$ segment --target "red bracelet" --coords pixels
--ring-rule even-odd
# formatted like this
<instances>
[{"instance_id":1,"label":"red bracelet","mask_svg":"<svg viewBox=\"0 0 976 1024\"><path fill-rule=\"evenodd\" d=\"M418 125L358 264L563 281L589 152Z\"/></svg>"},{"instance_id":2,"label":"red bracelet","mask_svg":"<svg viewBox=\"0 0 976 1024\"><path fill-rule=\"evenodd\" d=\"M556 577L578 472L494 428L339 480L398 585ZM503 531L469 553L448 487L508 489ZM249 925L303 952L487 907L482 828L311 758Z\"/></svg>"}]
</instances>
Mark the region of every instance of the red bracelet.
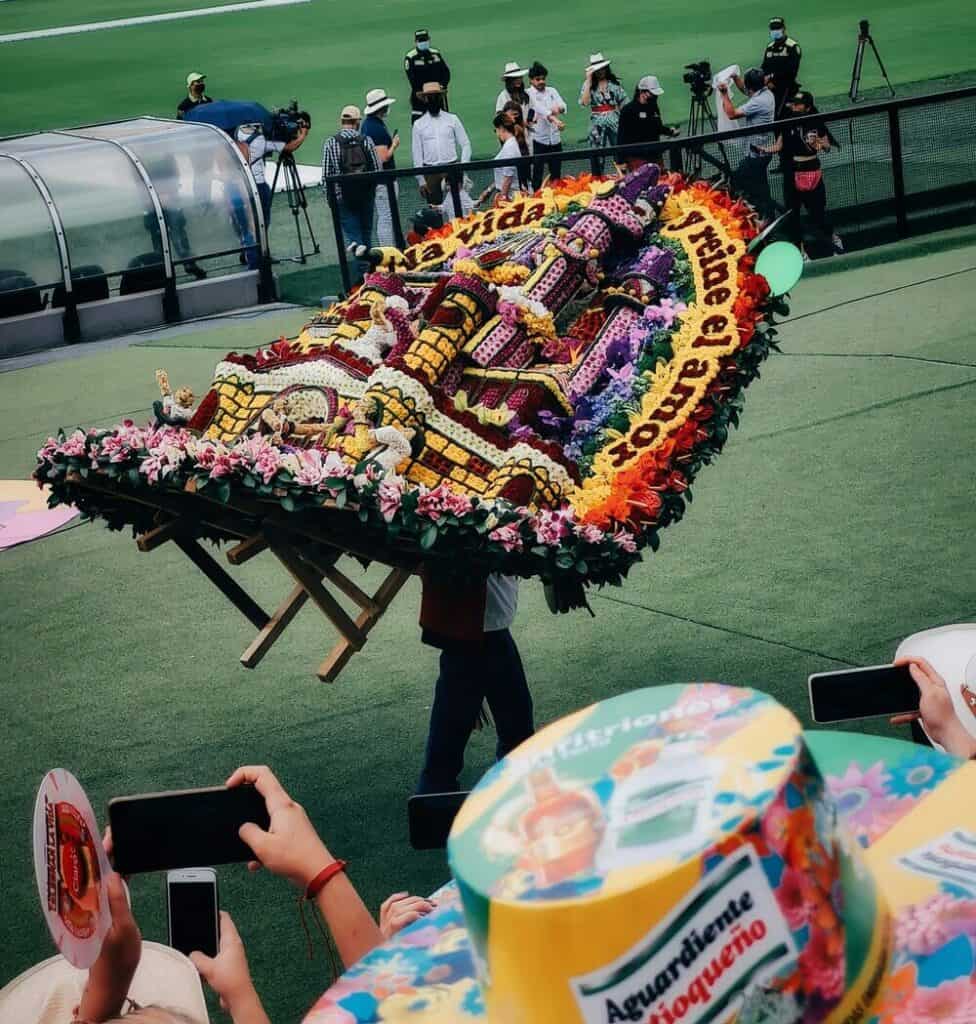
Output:
<instances>
[{"instance_id":1,"label":"red bracelet","mask_svg":"<svg viewBox=\"0 0 976 1024\"><path fill-rule=\"evenodd\" d=\"M320 871L309 883L305 891L304 898L309 901L314 900L326 885L338 874L345 871L348 862L341 860L335 860Z\"/></svg>"}]
</instances>

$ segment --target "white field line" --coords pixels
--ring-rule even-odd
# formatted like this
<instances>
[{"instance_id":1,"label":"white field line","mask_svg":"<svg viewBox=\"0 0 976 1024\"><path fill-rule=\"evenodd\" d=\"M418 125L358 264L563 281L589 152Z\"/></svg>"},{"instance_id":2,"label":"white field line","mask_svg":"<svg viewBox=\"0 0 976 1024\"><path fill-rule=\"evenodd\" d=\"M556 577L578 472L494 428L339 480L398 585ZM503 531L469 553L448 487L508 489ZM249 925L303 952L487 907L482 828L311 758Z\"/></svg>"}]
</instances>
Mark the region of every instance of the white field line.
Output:
<instances>
[{"instance_id":1,"label":"white field line","mask_svg":"<svg viewBox=\"0 0 976 1024\"><path fill-rule=\"evenodd\" d=\"M248 2L232 3L227 5L105 21L72 25L0 35L0 43L7 43L105 30L211 15L291 5L311 2L311 0L248 0Z\"/></svg>"}]
</instances>

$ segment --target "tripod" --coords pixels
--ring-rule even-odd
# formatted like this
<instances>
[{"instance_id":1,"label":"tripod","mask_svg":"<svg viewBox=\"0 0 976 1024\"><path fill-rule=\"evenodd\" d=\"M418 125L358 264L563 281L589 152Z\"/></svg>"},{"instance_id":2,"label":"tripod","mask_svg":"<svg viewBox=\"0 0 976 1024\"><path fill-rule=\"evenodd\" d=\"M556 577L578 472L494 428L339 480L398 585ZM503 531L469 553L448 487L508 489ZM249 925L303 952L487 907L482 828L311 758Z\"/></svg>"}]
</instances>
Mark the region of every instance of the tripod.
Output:
<instances>
[{"instance_id":1,"label":"tripod","mask_svg":"<svg viewBox=\"0 0 976 1024\"><path fill-rule=\"evenodd\" d=\"M709 93L692 88L688 124L688 138L717 131L717 119L711 107ZM703 162L711 164L723 175L730 177L731 171L724 145L719 142L718 147L722 157L721 161L716 160L701 147L689 151L687 173L694 177L701 177Z\"/></svg>"},{"instance_id":2,"label":"tripod","mask_svg":"<svg viewBox=\"0 0 976 1024\"><path fill-rule=\"evenodd\" d=\"M849 97L852 102L858 102L865 47L869 44L876 59L883 78L892 96L896 95L895 90L891 83L880 55L869 29L869 23L866 19L860 21L856 52L853 65Z\"/></svg>"},{"instance_id":3,"label":"tripod","mask_svg":"<svg viewBox=\"0 0 976 1024\"><path fill-rule=\"evenodd\" d=\"M321 252L310 221L305 187L301 181L293 153L289 152L282 152L277 163L271 188L273 197L275 193L280 175L284 171L285 190L290 211L293 216L298 243L299 255L284 258L302 264L306 264L306 254L303 237L301 220L303 216L311 244L311 255L317 255Z\"/></svg>"}]
</instances>

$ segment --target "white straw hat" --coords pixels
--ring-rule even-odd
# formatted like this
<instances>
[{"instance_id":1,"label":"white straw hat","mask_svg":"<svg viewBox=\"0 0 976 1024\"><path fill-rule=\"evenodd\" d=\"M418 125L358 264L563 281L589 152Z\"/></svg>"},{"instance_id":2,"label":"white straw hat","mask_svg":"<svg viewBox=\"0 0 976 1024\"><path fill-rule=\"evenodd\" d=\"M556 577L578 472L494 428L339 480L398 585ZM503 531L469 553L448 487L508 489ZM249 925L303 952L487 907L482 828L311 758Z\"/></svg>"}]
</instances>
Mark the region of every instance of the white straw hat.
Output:
<instances>
[{"instance_id":1,"label":"white straw hat","mask_svg":"<svg viewBox=\"0 0 976 1024\"><path fill-rule=\"evenodd\" d=\"M588 74L609 66L610 62L601 52L591 53L589 63L585 69Z\"/></svg>"},{"instance_id":2,"label":"white straw hat","mask_svg":"<svg viewBox=\"0 0 976 1024\"><path fill-rule=\"evenodd\" d=\"M528 69L521 67L517 61L508 61L505 66L502 77L502 79L523 77L528 74Z\"/></svg>"},{"instance_id":3,"label":"white straw hat","mask_svg":"<svg viewBox=\"0 0 976 1024\"><path fill-rule=\"evenodd\" d=\"M368 116L380 110L388 107L396 102L395 98L389 97L384 89L373 89L368 91L365 97L366 101L364 109L364 114Z\"/></svg>"}]
</instances>

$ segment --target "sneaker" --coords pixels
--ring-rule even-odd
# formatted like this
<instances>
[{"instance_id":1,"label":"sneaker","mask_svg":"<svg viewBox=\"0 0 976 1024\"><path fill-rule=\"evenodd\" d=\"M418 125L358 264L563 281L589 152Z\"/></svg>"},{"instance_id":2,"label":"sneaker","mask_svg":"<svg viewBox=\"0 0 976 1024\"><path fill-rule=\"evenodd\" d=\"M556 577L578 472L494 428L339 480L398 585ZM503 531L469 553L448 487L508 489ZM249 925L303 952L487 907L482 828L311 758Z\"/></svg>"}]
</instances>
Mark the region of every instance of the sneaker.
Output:
<instances>
[{"instance_id":1,"label":"sneaker","mask_svg":"<svg viewBox=\"0 0 976 1024\"><path fill-rule=\"evenodd\" d=\"M832 247L835 254L842 254L846 251L842 239L838 234L834 233L832 236L831 241Z\"/></svg>"}]
</instances>

